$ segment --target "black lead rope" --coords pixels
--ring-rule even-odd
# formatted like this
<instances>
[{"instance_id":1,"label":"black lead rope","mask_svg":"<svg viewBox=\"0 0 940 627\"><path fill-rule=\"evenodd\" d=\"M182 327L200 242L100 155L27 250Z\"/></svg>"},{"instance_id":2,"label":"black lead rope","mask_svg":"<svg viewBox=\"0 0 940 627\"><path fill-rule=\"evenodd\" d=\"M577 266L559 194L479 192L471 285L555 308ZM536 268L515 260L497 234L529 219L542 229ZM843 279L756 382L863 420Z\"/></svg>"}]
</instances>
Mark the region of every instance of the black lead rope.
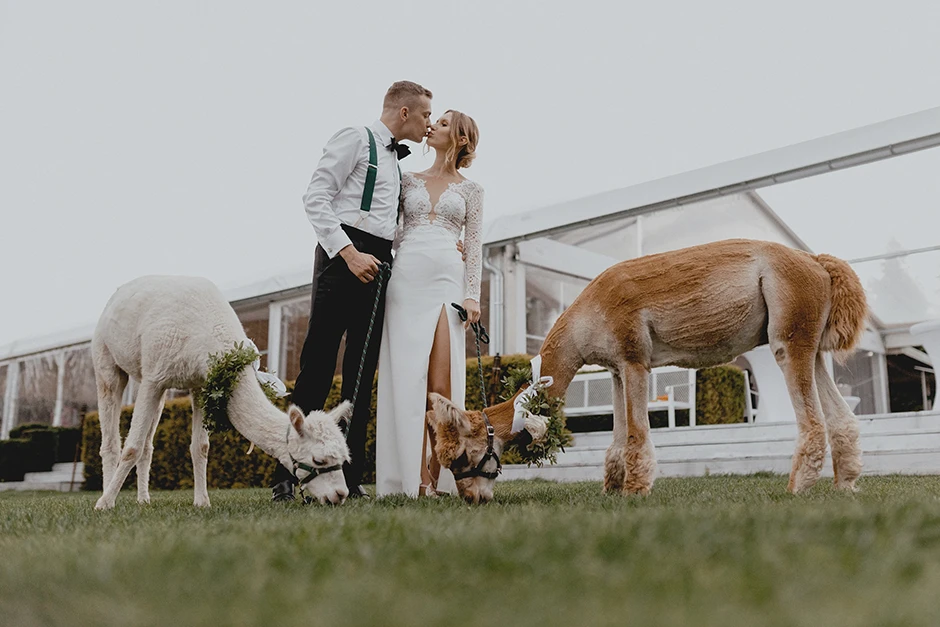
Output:
<instances>
[{"instance_id":1,"label":"black lead rope","mask_svg":"<svg viewBox=\"0 0 940 627\"><path fill-rule=\"evenodd\" d=\"M488 418L486 412L487 405L485 381L482 364L480 343L489 344L489 337L483 323L476 322L469 324L474 333L479 373L481 384L482 415L487 433L487 450L475 468L465 472L453 473L455 480L478 476L495 480L501 472L501 463L499 457L494 450L494 441L495 431ZM451 306L455 308L462 322L466 322L468 318L468 312L460 305L452 302ZM486 472L484 467L491 457L496 460L497 467L495 472Z\"/></svg>"},{"instance_id":2,"label":"black lead rope","mask_svg":"<svg viewBox=\"0 0 940 627\"><path fill-rule=\"evenodd\" d=\"M379 272L376 279L377 281L375 298L358 371L352 401L354 412L360 388L362 375L375 322L383 288L391 272L391 263L384 262L379 265ZM325 467L312 466L297 460L289 453L293 466L293 476L303 494L305 485L320 475L342 470L342 464ZM350 419L344 419L341 426L344 436L348 439ZM297 475L298 469L305 470L308 474L301 480ZM308 496L304 496L304 502L308 503L313 500ZM289 425L288 430L288 442L289 438Z\"/></svg>"},{"instance_id":3,"label":"black lead rope","mask_svg":"<svg viewBox=\"0 0 940 627\"><path fill-rule=\"evenodd\" d=\"M374 303L361 357L352 400L351 400L354 412L361 384L361 380L372 334L383 289L386 281L391 273L391 264L387 262L382 262L379 267L379 272L376 279L377 282ZM344 435L348 438L350 419L344 420Z\"/></svg>"}]
</instances>

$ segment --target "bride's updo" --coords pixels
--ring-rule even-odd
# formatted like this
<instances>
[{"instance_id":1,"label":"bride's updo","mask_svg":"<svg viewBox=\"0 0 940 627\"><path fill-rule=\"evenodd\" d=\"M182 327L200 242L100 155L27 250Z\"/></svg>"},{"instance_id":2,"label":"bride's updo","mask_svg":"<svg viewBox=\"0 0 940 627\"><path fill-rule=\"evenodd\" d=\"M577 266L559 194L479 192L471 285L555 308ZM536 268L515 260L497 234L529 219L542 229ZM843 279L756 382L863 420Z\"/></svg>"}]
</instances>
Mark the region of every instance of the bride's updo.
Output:
<instances>
[{"instance_id":1,"label":"bride's updo","mask_svg":"<svg viewBox=\"0 0 940 627\"><path fill-rule=\"evenodd\" d=\"M444 113L451 113L450 128L450 144L445 155L447 162L454 162L456 169L469 167L475 158L475 151L479 138L479 131L476 123L470 116L455 110L449 110ZM466 137L468 141L465 145L459 147L458 142L459 137Z\"/></svg>"}]
</instances>

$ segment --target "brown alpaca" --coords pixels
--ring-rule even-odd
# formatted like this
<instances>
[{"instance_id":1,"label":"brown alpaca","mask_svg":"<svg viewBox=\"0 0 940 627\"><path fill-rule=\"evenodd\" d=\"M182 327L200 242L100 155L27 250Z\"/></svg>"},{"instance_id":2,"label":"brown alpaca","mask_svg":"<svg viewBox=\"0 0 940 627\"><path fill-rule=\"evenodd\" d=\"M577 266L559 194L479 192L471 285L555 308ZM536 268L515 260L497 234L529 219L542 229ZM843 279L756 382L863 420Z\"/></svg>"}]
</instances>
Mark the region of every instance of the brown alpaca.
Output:
<instances>
[{"instance_id":1,"label":"brown alpaca","mask_svg":"<svg viewBox=\"0 0 940 627\"><path fill-rule=\"evenodd\" d=\"M843 400L825 366L823 353L851 351L862 335L867 314L865 294L858 277L846 262L827 255L814 255L771 242L744 240L727 240L626 261L613 266L594 279L555 323L541 347L542 374L555 378L547 393L562 397L578 369L586 363L607 366L614 378L614 437L605 459L605 492L650 493L657 464L650 438L647 405L648 375L651 368L666 365L701 368L727 362L758 345L769 344L784 375L795 412L799 433L787 490L796 493L815 485L823 465L828 433L837 487L853 491L862 466L857 419ZM481 456L479 412L462 412L443 398L433 398L435 421L441 426L437 449L441 464L447 467L467 451L471 467ZM486 410L501 446L508 438L514 411L511 400ZM460 493L479 488L480 478L458 482Z\"/></svg>"}]
</instances>

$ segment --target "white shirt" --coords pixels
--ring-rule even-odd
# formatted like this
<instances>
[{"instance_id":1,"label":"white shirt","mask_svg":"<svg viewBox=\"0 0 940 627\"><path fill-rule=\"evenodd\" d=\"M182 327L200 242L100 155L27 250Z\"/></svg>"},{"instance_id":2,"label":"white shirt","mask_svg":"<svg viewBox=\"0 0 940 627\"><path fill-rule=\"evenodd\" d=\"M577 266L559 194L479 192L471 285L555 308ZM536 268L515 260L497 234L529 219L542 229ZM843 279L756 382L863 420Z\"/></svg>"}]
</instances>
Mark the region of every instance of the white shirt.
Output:
<instances>
[{"instance_id":1,"label":"white shirt","mask_svg":"<svg viewBox=\"0 0 940 627\"><path fill-rule=\"evenodd\" d=\"M370 126L375 138L378 166L370 213L364 213L360 209L368 166L369 150L368 136L364 127L351 127L340 130L328 142L303 198L306 213L315 231L318 241L330 258L334 257L346 246L352 244L340 224L349 225L386 240L394 241L399 204L400 180L396 153L385 147L392 141L392 133L379 119Z\"/></svg>"}]
</instances>

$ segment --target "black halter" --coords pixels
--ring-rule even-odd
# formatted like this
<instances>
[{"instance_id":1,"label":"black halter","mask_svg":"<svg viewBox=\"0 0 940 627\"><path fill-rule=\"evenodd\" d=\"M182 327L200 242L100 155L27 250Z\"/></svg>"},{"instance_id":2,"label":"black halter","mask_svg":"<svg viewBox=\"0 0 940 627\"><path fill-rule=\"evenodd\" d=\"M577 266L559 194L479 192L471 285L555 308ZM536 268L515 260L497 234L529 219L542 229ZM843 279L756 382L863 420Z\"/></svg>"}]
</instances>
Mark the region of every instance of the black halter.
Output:
<instances>
[{"instance_id":1,"label":"black halter","mask_svg":"<svg viewBox=\"0 0 940 627\"><path fill-rule=\"evenodd\" d=\"M501 464L499 456L495 453L494 446L494 441L495 431L488 419L484 409L482 415L487 431L487 448L485 453L476 466L470 470L453 474L455 480L474 477L482 477L488 479L495 480L501 472ZM490 459L495 459L497 466L495 471L491 472L484 471L484 467Z\"/></svg>"},{"instance_id":2,"label":"black halter","mask_svg":"<svg viewBox=\"0 0 940 627\"><path fill-rule=\"evenodd\" d=\"M331 472L342 470L342 464L338 464L326 467L319 467L310 465L297 460L288 452L293 465L293 469L292 474L301 492L303 494L305 485L314 479L318 476ZM304 470L308 473L302 480L297 475L298 468ZM289 424L286 439L287 444L289 444L289 437L291 426ZM309 497L305 497L305 502Z\"/></svg>"}]
</instances>

